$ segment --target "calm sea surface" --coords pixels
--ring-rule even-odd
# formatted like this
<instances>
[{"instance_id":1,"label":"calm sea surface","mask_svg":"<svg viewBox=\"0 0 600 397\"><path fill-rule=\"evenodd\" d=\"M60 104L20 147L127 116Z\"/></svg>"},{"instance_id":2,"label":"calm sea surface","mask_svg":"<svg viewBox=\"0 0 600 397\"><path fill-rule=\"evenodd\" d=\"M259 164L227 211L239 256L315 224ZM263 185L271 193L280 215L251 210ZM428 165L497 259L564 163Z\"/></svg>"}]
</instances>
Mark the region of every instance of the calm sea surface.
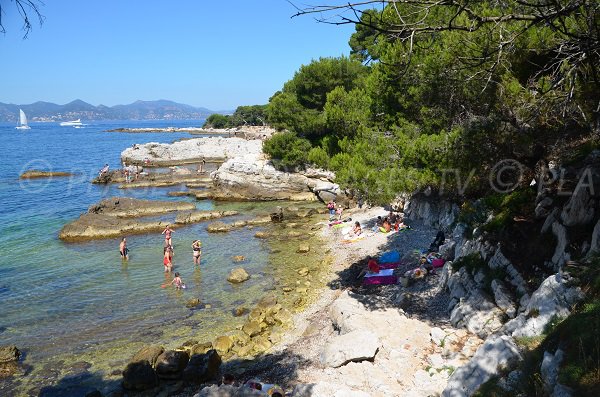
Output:
<instances>
[{"instance_id":1,"label":"calm sea surface","mask_svg":"<svg viewBox=\"0 0 600 397\"><path fill-rule=\"evenodd\" d=\"M14 344L25 353L25 364L31 366L26 381L9 384L0 380L0 394L16 394L27 385L39 385L63 378L62 366L68 367L70 363L84 361L92 365L91 370L103 373L122 369L127 360L142 344L156 342L175 345L191 334L197 339L210 338L233 327L241 320L233 317L229 310L240 304L251 305L272 281L268 272L269 249L263 241L253 237L256 230L241 229L228 234L208 235L205 223L178 228L173 235L176 268L189 288L183 291L160 288L166 279L162 267L162 251L163 237L159 234L127 236L131 260L122 263L118 253L118 238L82 243L64 243L56 237L62 226L75 219L91 205L106 197L119 196L171 200L166 194L171 190L182 190L181 186L171 188L122 190L115 186L100 186L89 183L104 163L118 169L121 151L135 143L168 142L190 137L187 133L107 133L106 129L122 127L200 126L202 121L127 122L91 122L83 128L61 127L56 123L31 123L32 130L21 132L12 125L0 124L1 145L0 178L0 253L0 344ZM256 276L240 286L233 286L225 281L227 273L233 266L231 255L244 255L249 257L243 266ZM74 177L20 181L19 174L28 169L75 172ZM202 269L193 266L190 244L197 237L203 241ZM260 204L237 204L244 213L239 219L267 210L271 206ZM189 310L184 304L192 297L199 297L210 309ZM177 198L194 202L199 209L230 208L232 204L218 205L209 201L197 202L191 199Z\"/></svg>"}]
</instances>

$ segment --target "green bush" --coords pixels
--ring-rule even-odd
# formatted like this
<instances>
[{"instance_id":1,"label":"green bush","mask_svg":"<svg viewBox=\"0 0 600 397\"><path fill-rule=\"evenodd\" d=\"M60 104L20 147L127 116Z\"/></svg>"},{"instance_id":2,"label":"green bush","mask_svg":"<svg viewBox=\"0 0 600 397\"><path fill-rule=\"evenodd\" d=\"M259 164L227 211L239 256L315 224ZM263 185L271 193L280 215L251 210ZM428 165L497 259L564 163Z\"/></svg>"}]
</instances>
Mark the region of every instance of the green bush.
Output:
<instances>
[{"instance_id":1,"label":"green bush","mask_svg":"<svg viewBox=\"0 0 600 397\"><path fill-rule=\"evenodd\" d=\"M329 165L329 158L326 151L320 147L313 147L308 154L308 162L320 168L327 169Z\"/></svg>"},{"instance_id":2,"label":"green bush","mask_svg":"<svg viewBox=\"0 0 600 397\"><path fill-rule=\"evenodd\" d=\"M230 127L230 116L226 115L218 114L211 114L206 120L204 124L203 123L203 128L226 128Z\"/></svg>"},{"instance_id":3,"label":"green bush","mask_svg":"<svg viewBox=\"0 0 600 397\"><path fill-rule=\"evenodd\" d=\"M269 139L265 141L263 148L263 152L271 157L276 168L288 171L304 166L308 160L308 154L311 148L311 144L308 140L298 137L294 132L282 132L274 135Z\"/></svg>"}]
</instances>

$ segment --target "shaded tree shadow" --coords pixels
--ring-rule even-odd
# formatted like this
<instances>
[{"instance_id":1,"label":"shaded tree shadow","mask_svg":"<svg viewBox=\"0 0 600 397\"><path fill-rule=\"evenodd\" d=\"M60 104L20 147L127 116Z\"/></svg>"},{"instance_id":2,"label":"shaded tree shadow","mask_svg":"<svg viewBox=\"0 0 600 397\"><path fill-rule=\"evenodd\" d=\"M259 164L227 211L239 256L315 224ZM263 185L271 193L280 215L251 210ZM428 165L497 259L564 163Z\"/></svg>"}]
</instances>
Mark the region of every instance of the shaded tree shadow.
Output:
<instances>
[{"instance_id":1,"label":"shaded tree shadow","mask_svg":"<svg viewBox=\"0 0 600 397\"><path fill-rule=\"evenodd\" d=\"M294 353L283 351L274 353L263 354L252 359L233 358L223 363L215 380L202 384L197 384L180 380L161 380L160 385L150 390L140 391L125 390L122 386L122 377L110 379L97 372L91 372L82 367L74 369L71 373L55 381L50 385L42 385L26 388L20 385L19 379L15 378L11 384L5 383L8 388L0 387L2 394L7 396L18 395L45 397L114 397L126 395L132 397L147 397L160 395L179 396L191 396L203 388L213 385L218 385L223 374L228 373L234 376L236 384L241 385L249 379L256 379L263 383L277 384L287 391L291 391L297 382L299 369L315 364L309 360Z\"/></svg>"},{"instance_id":2,"label":"shaded tree shadow","mask_svg":"<svg viewBox=\"0 0 600 397\"><path fill-rule=\"evenodd\" d=\"M286 350L281 352L269 353L257 357L252 360L248 360L236 358L223 363L221 367L221 373L229 373L233 374L236 380L240 384L254 377L264 383L273 383L278 385L287 391L291 391L297 382L299 370L314 365L310 360Z\"/></svg>"},{"instance_id":3,"label":"shaded tree shadow","mask_svg":"<svg viewBox=\"0 0 600 397\"><path fill-rule=\"evenodd\" d=\"M415 280L409 287L400 284L384 285L362 285L363 277L370 257L364 257L354 262L349 266L337 273L337 277L327 285L331 288L351 291L351 296L359 301L369 310L373 311L394 308L402 309L408 317L416 318L423 321L439 324L448 324L449 318L448 305L450 301L449 293L439 286L441 268L431 271L423 279ZM436 236L437 229L424 225L420 222L410 222L411 229L391 234L379 250L380 254L391 251L398 251L402 259L399 266L394 271L394 275L400 277L410 270L417 268L419 259L422 253L426 251ZM371 220L365 225L373 225L376 220Z\"/></svg>"}]
</instances>

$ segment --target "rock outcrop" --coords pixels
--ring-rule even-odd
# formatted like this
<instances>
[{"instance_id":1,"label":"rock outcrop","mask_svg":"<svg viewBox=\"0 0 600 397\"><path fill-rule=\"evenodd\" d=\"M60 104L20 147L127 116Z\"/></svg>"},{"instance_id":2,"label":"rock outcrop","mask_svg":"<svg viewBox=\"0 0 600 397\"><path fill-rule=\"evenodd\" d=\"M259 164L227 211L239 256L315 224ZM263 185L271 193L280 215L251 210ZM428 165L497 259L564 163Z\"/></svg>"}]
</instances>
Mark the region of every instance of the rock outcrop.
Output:
<instances>
[{"instance_id":1,"label":"rock outcrop","mask_svg":"<svg viewBox=\"0 0 600 397\"><path fill-rule=\"evenodd\" d=\"M247 157L237 157L222 164L219 169L211 174L216 189L220 195L231 199L254 200L281 200L312 201L316 200L315 189L319 190L333 184L329 181L308 177L298 173L289 173L276 170L270 162L259 157L245 156Z\"/></svg>"},{"instance_id":2,"label":"rock outcrop","mask_svg":"<svg viewBox=\"0 0 600 397\"><path fill-rule=\"evenodd\" d=\"M177 214L175 222L177 224L188 224L200 222L207 220L216 219L230 216L239 215L238 211L193 211L189 212L184 212Z\"/></svg>"},{"instance_id":3,"label":"rock outcrop","mask_svg":"<svg viewBox=\"0 0 600 397\"><path fill-rule=\"evenodd\" d=\"M222 162L235 157L249 155L259 156L262 152L262 142L259 140L254 140L248 141L241 138L203 137L166 144L162 144L154 142L143 144L124 150L121 154L122 161L128 164L143 165L146 159L152 165L158 165L162 166L197 163L203 159L209 162Z\"/></svg>"},{"instance_id":4,"label":"rock outcrop","mask_svg":"<svg viewBox=\"0 0 600 397\"><path fill-rule=\"evenodd\" d=\"M118 197L104 200L97 204L90 206L88 213L83 214L76 220L64 226L59 233L59 238L66 241L75 241L125 236L131 234L147 233L164 229L168 222L158 220L142 221L134 218L177 211L189 211L196 208L194 204L182 202L142 200Z\"/></svg>"},{"instance_id":5,"label":"rock outcrop","mask_svg":"<svg viewBox=\"0 0 600 397\"><path fill-rule=\"evenodd\" d=\"M122 197L111 197L89 207L88 214L95 214L126 218L129 217L139 217L155 215L171 212L180 211L186 211L195 210L196 206L192 203L171 201L164 201L146 200Z\"/></svg>"}]
</instances>

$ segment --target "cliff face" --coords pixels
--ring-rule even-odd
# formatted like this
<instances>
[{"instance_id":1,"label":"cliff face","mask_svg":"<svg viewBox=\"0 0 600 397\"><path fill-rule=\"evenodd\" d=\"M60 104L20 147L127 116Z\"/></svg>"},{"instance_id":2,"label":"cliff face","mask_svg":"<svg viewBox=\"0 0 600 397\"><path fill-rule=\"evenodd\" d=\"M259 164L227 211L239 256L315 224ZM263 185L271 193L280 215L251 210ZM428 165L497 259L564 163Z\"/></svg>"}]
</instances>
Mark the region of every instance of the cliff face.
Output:
<instances>
[{"instance_id":1,"label":"cliff face","mask_svg":"<svg viewBox=\"0 0 600 397\"><path fill-rule=\"evenodd\" d=\"M449 291L451 299L448 305L452 326L464 328L486 340L469 363L457 369L452 375L444 392L443 396L471 396L486 382L498 375L510 380L497 383L506 393L523 392L519 388L525 376L518 364L528 352L522 345L522 340L530 338L543 338L558 322L569 317L585 297L574 269L589 266L590 261L600 250L600 215L598 209L600 190L600 152L592 152L584 161L576 165L558 167L550 173L551 179L538 177L532 187L534 202L528 204L532 210L529 216L511 216L502 229L492 227L497 215L484 213L479 224L468 224L456 204L423 195L414 196L402 201L406 215L450 232L451 237L439 250L449 261L443 269L442 286ZM553 347L543 352L543 362L538 363L544 390L549 395L575 395L573 391L558 382L561 361L565 355L561 347Z\"/></svg>"}]
</instances>

